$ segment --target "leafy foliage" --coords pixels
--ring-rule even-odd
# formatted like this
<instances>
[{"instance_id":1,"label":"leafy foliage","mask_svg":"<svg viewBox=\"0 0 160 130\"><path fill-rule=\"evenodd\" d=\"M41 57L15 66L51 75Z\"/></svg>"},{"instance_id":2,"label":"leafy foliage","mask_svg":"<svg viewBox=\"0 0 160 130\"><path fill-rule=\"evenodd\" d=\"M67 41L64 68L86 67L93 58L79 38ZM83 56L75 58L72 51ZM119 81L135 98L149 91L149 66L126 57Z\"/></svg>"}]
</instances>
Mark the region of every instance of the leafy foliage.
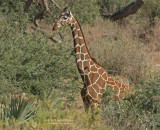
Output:
<instances>
[{"instance_id":1,"label":"leafy foliage","mask_svg":"<svg viewBox=\"0 0 160 130\"><path fill-rule=\"evenodd\" d=\"M121 100L117 102L110 100L106 104L106 100L110 99L112 98L112 94L108 93L105 94L102 103L103 112L102 113L103 117L106 119L106 123L111 125L112 126L116 129L118 128L123 129L144 129L146 128L151 129L155 129L159 127L160 125L160 121L158 117L160 116L160 104L158 98L160 94L160 80L159 73L154 73L156 74L151 73L148 77L147 76L145 81L140 81L139 84L138 88L133 95L130 95L123 100ZM107 118L110 117L112 118Z\"/></svg>"},{"instance_id":2,"label":"leafy foliage","mask_svg":"<svg viewBox=\"0 0 160 130\"><path fill-rule=\"evenodd\" d=\"M0 11L1 12L5 14L8 14L12 12L19 12L24 10L24 2L19 0L6 0L8 1L4 0L1 0L0 3L0 8L1 6Z\"/></svg>"},{"instance_id":3,"label":"leafy foliage","mask_svg":"<svg viewBox=\"0 0 160 130\"><path fill-rule=\"evenodd\" d=\"M67 3L73 13L74 14L75 14L77 18L80 22L81 23L91 23L94 19L95 18L98 16L99 16L99 6L97 6L97 0L88 0L90 1L82 0L67 0Z\"/></svg>"},{"instance_id":4,"label":"leafy foliage","mask_svg":"<svg viewBox=\"0 0 160 130\"><path fill-rule=\"evenodd\" d=\"M33 35L29 34L25 34L19 33L20 29L19 26L25 26L23 24L19 25L19 20L17 24L14 22L10 22L14 19L10 19L9 21L1 21L1 27L0 34L1 32L0 41L0 56L1 54L0 61L1 59L0 66L0 84L1 90L6 87L11 88L22 88L22 89L37 95L43 96L44 93L47 88L53 87L61 90L68 91L68 87L72 84L76 84L78 83L76 79L77 77L77 73L76 65L72 63L74 63L74 57L70 55L71 50L70 49L66 42L60 43L62 44L51 45L47 43L47 39L38 32ZM75 87L75 93L77 88ZM68 96L67 92L65 96Z\"/></svg>"}]
</instances>

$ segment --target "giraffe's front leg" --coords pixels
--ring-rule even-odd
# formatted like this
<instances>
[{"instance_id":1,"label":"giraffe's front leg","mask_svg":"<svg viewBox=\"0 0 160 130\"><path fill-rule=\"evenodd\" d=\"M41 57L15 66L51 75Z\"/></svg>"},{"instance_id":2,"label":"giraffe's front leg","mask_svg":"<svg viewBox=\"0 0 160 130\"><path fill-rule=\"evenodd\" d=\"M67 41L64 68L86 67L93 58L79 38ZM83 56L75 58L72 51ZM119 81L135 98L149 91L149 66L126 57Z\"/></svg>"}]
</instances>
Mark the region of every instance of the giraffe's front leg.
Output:
<instances>
[{"instance_id":1,"label":"giraffe's front leg","mask_svg":"<svg viewBox=\"0 0 160 130\"><path fill-rule=\"evenodd\" d=\"M87 94L85 85L84 87L81 91L81 95L85 109L85 110L87 113L90 106L90 104L86 98L86 94Z\"/></svg>"},{"instance_id":2,"label":"giraffe's front leg","mask_svg":"<svg viewBox=\"0 0 160 130\"><path fill-rule=\"evenodd\" d=\"M100 105L96 102L92 102L91 104L92 110L93 110L99 106Z\"/></svg>"}]
</instances>

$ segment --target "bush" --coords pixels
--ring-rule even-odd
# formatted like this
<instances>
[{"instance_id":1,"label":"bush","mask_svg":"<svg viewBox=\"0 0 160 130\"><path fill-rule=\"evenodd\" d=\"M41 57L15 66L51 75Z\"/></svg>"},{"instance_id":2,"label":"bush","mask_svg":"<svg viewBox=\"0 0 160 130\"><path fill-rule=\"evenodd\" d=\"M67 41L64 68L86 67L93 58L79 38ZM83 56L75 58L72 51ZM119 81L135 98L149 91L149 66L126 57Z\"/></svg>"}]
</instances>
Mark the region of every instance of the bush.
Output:
<instances>
[{"instance_id":1,"label":"bush","mask_svg":"<svg viewBox=\"0 0 160 130\"><path fill-rule=\"evenodd\" d=\"M121 100L117 102L110 100L110 101L106 103L106 100L109 100L108 93L105 94L102 102L103 110L102 115L107 125L111 125L115 129L125 129L129 130L136 129L158 129L160 125L160 104L158 99L160 94L160 77L159 73L155 73L157 74L152 74L147 77L145 81L140 81L138 85L138 89L135 92L135 94L128 96L123 100Z\"/></svg>"},{"instance_id":2,"label":"bush","mask_svg":"<svg viewBox=\"0 0 160 130\"><path fill-rule=\"evenodd\" d=\"M95 17L99 16L99 7L97 4L97 0L92 0L88 1L82 0L66 0L65 2L62 0L58 1L60 2L56 1L58 5L63 8L67 6L69 7L69 9L73 12L73 16L74 15L78 18L81 23L91 23ZM26 2L17 0L16 1L10 0L11 1L6 1L2 0L4 1L0 2L0 6L2 6L1 10L0 8L0 12L1 12L5 14L8 14L12 12L21 13L23 13L24 7ZM42 12L42 5L41 1L38 1L38 4L36 4L33 2L29 8L28 15L30 20L33 20L36 15L41 12ZM48 4L50 9L53 14L47 14L47 17L45 17L45 22L52 24L53 20L54 22L56 18L59 17L59 13L60 13L58 9L48 0Z\"/></svg>"},{"instance_id":3,"label":"bush","mask_svg":"<svg viewBox=\"0 0 160 130\"><path fill-rule=\"evenodd\" d=\"M22 12L24 9L24 2L23 2L19 0L6 0L8 1L4 0L1 0L0 3L0 8L1 6L0 11L1 12L5 14L8 14L12 12Z\"/></svg>"},{"instance_id":4,"label":"bush","mask_svg":"<svg viewBox=\"0 0 160 130\"><path fill-rule=\"evenodd\" d=\"M0 33L1 33L0 40L0 73L0 90L3 94L3 89L8 88L14 89L15 88L21 88L26 91L32 93L36 95L43 96L43 93L49 88L53 87L63 91L64 96L68 97L72 97L79 88L77 87L78 85L77 79L78 79L76 66L74 57L70 55L70 46L65 42L58 44L52 45L48 44L48 42L45 36L38 32L35 32L34 35L28 34L22 34L21 28L23 28L23 23L22 26L20 21L19 23L19 18L16 22L15 19L14 15L7 20L0 21L1 26Z\"/></svg>"},{"instance_id":5,"label":"bush","mask_svg":"<svg viewBox=\"0 0 160 130\"><path fill-rule=\"evenodd\" d=\"M72 12L72 13L79 21L79 22L83 24L92 23L96 17L100 16L99 9L100 9L98 5L97 4L97 0L88 0L90 1L82 0L61 0L58 2L57 0L58 6L59 4L62 9L68 6L68 10ZM53 15L48 15L48 21L55 21L58 16L59 18L60 12L54 7L53 9L53 7L49 9L53 10L51 11L54 12ZM50 5L52 5L51 3Z\"/></svg>"},{"instance_id":6,"label":"bush","mask_svg":"<svg viewBox=\"0 0 160 130\"><path fill-rule=\"evenodd\" d=\"M77 18L80 22L81 23L89 23L93 22L94 18L98 16L99 16L99 8L97 4L97 0L88 0L90 1L82 0L67 0L67 3L71 10L74 16L78 17Z\"/></svg>"}]
</instances>

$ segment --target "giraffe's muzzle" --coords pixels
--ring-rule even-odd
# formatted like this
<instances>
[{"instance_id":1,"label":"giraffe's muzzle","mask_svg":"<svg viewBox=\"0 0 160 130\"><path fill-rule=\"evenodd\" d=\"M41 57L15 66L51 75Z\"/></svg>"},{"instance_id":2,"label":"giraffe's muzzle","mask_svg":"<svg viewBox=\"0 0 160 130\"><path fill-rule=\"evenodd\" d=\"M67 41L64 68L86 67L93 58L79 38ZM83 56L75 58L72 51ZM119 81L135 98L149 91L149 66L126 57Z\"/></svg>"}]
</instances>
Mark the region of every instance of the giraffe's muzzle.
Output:
<instances>
[{"instance_id":1,"label":"giraffe's muzzle","mask_svg":"<svg viewBox=\"0 0 160 130\"><path fill-rule=\"evenodd\" d=\"M57 24L54 24L53 29L52 27L52 31L56 31L58 28Z\"/></svg>"}]
</instances>

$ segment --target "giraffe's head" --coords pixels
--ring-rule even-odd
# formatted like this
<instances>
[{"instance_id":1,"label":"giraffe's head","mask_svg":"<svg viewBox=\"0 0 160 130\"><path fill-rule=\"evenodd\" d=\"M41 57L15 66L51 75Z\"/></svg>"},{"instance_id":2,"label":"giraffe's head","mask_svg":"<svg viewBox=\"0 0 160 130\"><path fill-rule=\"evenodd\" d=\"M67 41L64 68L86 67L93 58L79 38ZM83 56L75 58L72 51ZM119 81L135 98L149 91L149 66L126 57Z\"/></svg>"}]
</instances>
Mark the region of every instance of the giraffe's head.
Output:
<instances>
[{"instance_id":1,"label":"giraffe's head","mask_svg":"<svg viewBox=\"0 0 160 130\"><path fill-rule=\"evenodd\" d=\"M53 31L57 30L59 28L68 24L71 24L72 23L72 19L73 17L71 12L67 10L69 9L65 8L64 8L62 12L61 13L61 14L59 18L56 22L53 27Z\"/></svg>"}]
</instances>

